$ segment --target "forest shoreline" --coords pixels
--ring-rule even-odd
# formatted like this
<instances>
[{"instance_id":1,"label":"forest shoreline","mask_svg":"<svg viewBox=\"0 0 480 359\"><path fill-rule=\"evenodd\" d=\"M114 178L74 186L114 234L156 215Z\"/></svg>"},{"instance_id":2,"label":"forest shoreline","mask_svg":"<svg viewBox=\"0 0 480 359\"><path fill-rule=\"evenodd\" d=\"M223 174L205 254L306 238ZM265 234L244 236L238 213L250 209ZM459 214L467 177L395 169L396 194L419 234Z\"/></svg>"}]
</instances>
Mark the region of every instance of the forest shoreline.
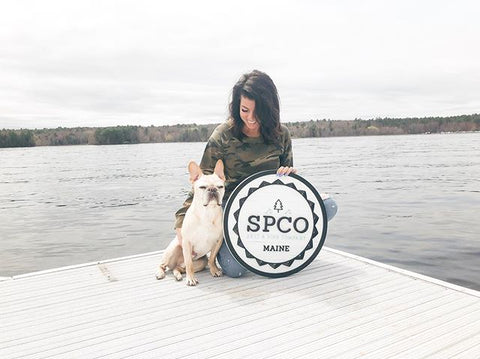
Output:
<instances>
[{"instance_id":1,"label":"forest shoreline","mask_svg":"<svg viewBox=\"0 0 480 359\"><path fill-rule=\"evenodd\" d=\"M218 124L199 125L195 124L183 124L159 126L125 126L60 128L50 129L6 129L0 130L0 148L16 147L50 146L73 145L98 145L150 143L189 142L205 142ZM367 120L358 119L352 120L330 120L326 119L283 123L289 128L292 138L327 137L354 136L389 135L465 132L471 132L480 131L480 114L444 117L402 118L379 118Z\"/></svg>"}]
</instances>

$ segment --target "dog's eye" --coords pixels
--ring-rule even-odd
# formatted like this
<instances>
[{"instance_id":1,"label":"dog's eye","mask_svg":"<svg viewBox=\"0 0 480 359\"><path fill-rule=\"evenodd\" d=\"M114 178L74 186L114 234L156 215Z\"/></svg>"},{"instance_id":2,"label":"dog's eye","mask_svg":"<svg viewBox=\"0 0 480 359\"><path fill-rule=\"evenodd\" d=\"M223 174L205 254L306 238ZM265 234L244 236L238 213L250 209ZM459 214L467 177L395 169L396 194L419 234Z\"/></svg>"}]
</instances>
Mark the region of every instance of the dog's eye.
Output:
<instances>
[{"instance_id":1,"label":"dog's eye","mask_svg":"<svg viewBox=\"0 0 480 359\"><path fill-rule=\"evenodd\" d=\"M223 189L225 187L223 186L217 186L218 189Z\"/></svg>"},{"instance_id":2,"label":"dog's eye","mask_svg":"<svg viewBox=\"0 0 480 359\"><path fill-rule=\"evenodd\" d=\"M206 189L206 186L199 186L200 189Z\"/></svg>"}]
</instances>

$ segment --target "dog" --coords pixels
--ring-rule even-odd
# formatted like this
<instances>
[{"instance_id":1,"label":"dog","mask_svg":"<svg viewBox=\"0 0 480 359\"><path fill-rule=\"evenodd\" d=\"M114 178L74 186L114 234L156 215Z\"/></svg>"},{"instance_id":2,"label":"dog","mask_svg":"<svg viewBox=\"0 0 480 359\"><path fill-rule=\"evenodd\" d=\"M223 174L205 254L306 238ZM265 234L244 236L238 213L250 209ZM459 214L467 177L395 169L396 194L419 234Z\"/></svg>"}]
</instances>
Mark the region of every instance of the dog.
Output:
<instances>
[{"instance_id":1,"label":"dog","mask_svg":"<svg viewBox=\"0 0 480 359\"><path fill-rule=\"evenodd\" d=\"M222 218L223 213L222 202L225 190L224 184L225 180L223 161L218 160L212 175L204 175L198 165L193 160L187 165L194 193L192 203L186 212L181 230L182 240L182 245L180 245L177 236L168 246L165 251L158 271L156 275L157 279L164 279L167 268L172 270L174 276L178 281L182 280L182 273L186 272L187 286L195 286L198 282L193 273L203 270L208 263L210 272L213 277L222 277L222 271L216 266L216 257L223 241ZM208 251L210 255L207 262Z\"/></svg>"}]
</instances>

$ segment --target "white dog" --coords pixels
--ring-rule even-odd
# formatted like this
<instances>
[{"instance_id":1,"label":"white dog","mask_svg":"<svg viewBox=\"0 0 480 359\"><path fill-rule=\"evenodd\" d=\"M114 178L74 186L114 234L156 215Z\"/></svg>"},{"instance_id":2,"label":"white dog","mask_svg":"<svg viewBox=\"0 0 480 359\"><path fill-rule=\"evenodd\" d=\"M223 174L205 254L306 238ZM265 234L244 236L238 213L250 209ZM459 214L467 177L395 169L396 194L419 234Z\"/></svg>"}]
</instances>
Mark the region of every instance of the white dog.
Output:
<instances>
[{"instance_id":1,"label":"white dog","mask_svg":"<svg viewBox=\"0 0 480 359\"><path fill-rule=\"evenodd\" d=\"M204 175L198 165L192 161L187 165L193 187L194 194L192 203L186 213L181 230L182 238L182 245L180 245L177 237L169 244L164 253L159 270L156 275L157 279L164 279L167 268L171 269L177 280L182 280L182 273L186 273L187 285L192 286L198 285L198 280L194 277L194 273L203 270L207 263L206 253L211 252L208 261L208 265L212 276L217 277L221 276L222 272L216 265L216 257L223 241L222 220L222 201L224 194L224 183L225 179L223 162L218 160L212 175Z\"/></svg>"}]
</instances>

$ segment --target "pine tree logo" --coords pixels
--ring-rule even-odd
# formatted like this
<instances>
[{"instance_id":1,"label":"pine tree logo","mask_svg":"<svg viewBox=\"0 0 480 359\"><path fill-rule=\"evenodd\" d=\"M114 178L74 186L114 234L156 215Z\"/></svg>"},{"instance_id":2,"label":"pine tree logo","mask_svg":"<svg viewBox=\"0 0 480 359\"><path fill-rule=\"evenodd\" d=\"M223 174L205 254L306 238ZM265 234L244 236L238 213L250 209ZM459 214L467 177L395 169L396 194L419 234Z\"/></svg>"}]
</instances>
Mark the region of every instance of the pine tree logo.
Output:
<instances>
[{"instance_id":1,"label":"pine tree logo","mask_svg":"<svg viewBox=\"0 0 480 359\"><path fill-rule=\"evenodd\" d=\"M281 199L277 199L274 205L274 210L278 211L277 212L277 213L282 210L283 210L283 205L281 201L279 200Z\"/></svg>"}]
</instances>

